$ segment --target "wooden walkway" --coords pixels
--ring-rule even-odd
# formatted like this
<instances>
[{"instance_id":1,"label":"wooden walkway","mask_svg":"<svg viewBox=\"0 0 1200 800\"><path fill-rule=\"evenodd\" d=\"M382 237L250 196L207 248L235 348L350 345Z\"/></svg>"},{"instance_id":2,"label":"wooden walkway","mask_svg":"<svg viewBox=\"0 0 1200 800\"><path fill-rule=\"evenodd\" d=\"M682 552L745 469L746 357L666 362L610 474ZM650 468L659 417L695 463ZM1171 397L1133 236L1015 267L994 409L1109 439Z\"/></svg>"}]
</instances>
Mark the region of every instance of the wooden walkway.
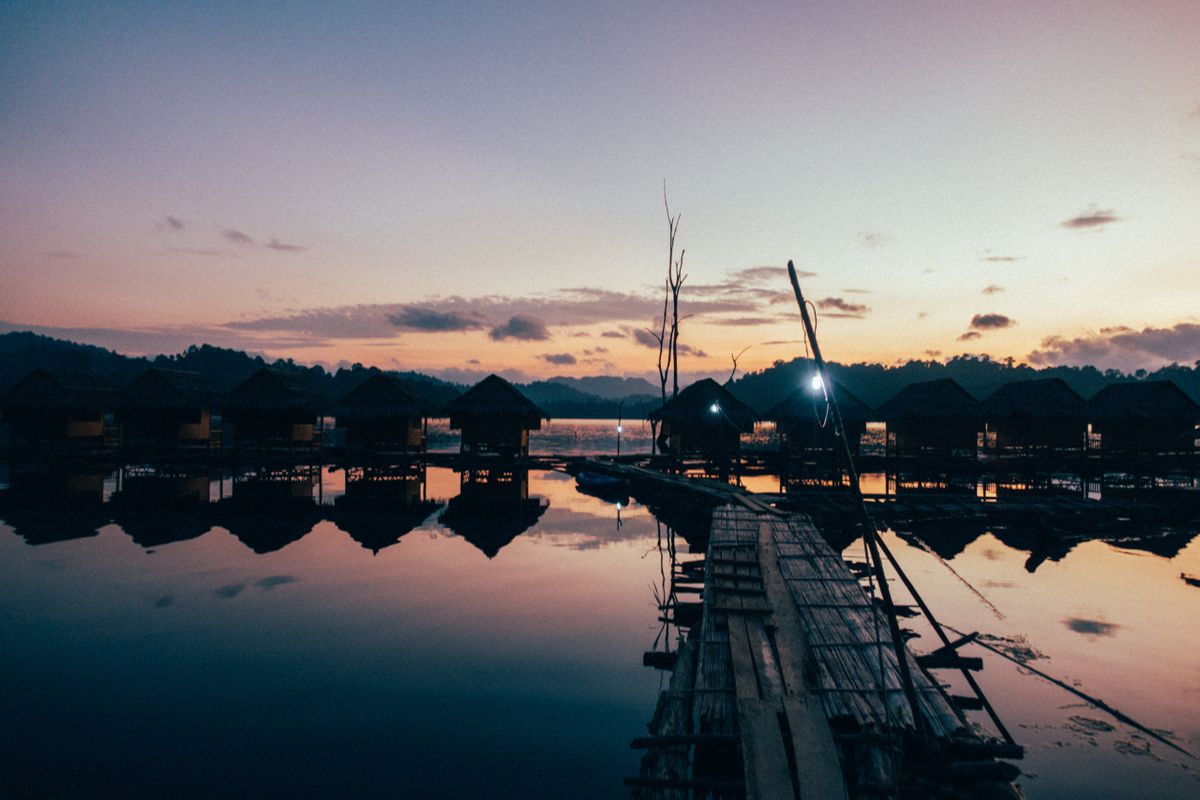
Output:
<instances>
[{"instance_id":1,"label":"wooden walkway","mask_svg":"<svg viewBox=\"0 0 1200 800\"><path fill-rule=\"evenodd\" d=\"M905 650L918 702L916 721L903 689L888 622L839 553L831 549L809 518L731 502L714 509L706 559L683 564L677 580L683 585L704 580L700 615L675 659L671 681L650 724L650 736L633 742L646 750L639 777L627 779L637 797L683 800L690 798L842 798L956 795L900 787L900 781L930 781L929 753L959 782L969 764L984 781L1011 780L1017 770L990 757L989 745L915 656Z\"/></svg>"}]
</instances>

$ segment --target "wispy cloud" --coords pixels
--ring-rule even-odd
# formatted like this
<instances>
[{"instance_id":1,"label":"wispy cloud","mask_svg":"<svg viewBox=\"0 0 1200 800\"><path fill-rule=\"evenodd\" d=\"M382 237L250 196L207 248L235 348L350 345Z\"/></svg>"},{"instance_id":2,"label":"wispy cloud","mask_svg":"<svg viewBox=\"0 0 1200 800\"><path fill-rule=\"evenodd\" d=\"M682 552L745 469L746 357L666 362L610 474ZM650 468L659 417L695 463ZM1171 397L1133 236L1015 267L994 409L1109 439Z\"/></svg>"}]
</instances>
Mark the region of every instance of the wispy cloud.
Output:
<instances>
[{"instance_id":1,"label":"wispy cloud","mask_svg":"<svg viewBox=\"0 0 1200 800\"><path fill-rule=\"evenodd\" d=\"M992 284L987 286L982 290L982 294L987 295L992 295L1004 292L1006 290L998 285Z\"/></svg>"},{"instance_id":2,"label":"wispy cloud","mask_svg":"<svg viewBox=\"0 0 1200 800\"><path fill-rule=\"evenodd\" d=\"M1080 214L1061 223L1062 227L1078 230L1087 230L1100 229L1121 219L1112 209L1103 209L1093 206Z\"/></svg>"},{"instance_id":3,"label":"wispy cloud","mask_svg":"<svg viewBox=\"0 0 1200 800\"><path fill-rule=\"evenodd\" d=\"M958 341L968 341L980 339L982 334L977 331L966 331L957 338Z\"/></svg>"},{"instance_id":4,"label":"wispy cloud","mask_svg":"<svg viewBox=\"0 0 1200 800\"><path fill-rule=\"evenodd\" d=\"M282 242L276 238L271 238L265 246L269 249L284 252L300 252L306 250L304 246Z\"/></svg>"},{"instance_id":5,"label":"wispy cloud","mask_svg":"<svg viewBox=\"0 0 1200 800\"><path fill-rule=\"evenodd\" d=\"M545 340L550 338L550 334L545 323L541 320L531 316L517 314L513 316L505 323L492 328L488 335L494 340L499 341L509 339L514 339L526 341Z\"/></svg>"},{"instance_id":6,"label":"wispy cloud","mask_svg":"<svg viewBox=\"0 0 1200 800\"><path fill-rule=\"evenodd\" d=\"M781 321L777 319L764 317L738 317L734 318L714 318L707 320L712 324L727 326L754 326L770 324Z\"/></svg>"},{"instance_id":7,"label":"wispy cloud","mask_svg":"<svg viewBox=\"0 0 1200 800\"><path fill-rule=\"evenodd\" d=\"M619 331L609 330L608 331L604 331L600 334L602 338L611 338L622 339L626 338L626 334Z\"/></svg>"},{"instance_id":8,"label":"wispy cloud","mask_svg":"<svg viewBox=\"0 0 1200 800\"><path fill-rule=\"evenodd\" d=\"M185 229L185 224L183 220L177 217L170 215L166 215L164 218L164 222L167 228L173 231L180 232Z\"/></svg>"},{"instance_id":9,"label":"wispy cloud","mask_svg":"<svg viewBox=\"0 0 1200 800\"><path fill-rule=\"evenodd\" d=\"M871 310L864 304L852 303L840 297L827 297L816 301L817 308L827 312L826 316L837 318L864 318Z\"/></svg>"},{"instance_id":10,"label":"wispy cloud","mask_svg":"<svg viewBox=\"0 0 1200 800\"><path fill-rule=\"evenodd\" d=\"M81 254L75 251L63 250L53 250L49 251L44 251L39 254L44 257L59 260L75 260L81 258Z\"/></svg>"},{"instance_id":11,"label":"wispy cloud","mask_svg":"<svg viewBox=\"0 0 1200 800\"><path fill-rule=\"evenodd\" d=\"M1015 325L1016 321L1002 314L996 313L984 313L982 314L977 314L971 319L970 326L971 330L993 330L1009 328Z\"/></svg>"},{"instance_id":12,"label":"wispy cloud","mask_svg":"<svg viewBox=\"0 0 1200 800\"><path fill-rule=\"evenodd\" d=\"M1077 365L1091 364L1106 368L1135 369L1173 363L1191 364L1200 359L1200 323L1182 322L1169 327L1148 327L1138 330L1125 326L1105 327L1096 332L1073 338L1051 336L1042 340L1040 349L1029 354L1026 359L1035 366L1060 364Z\"/></svg>"},{"instance_id":13,"label":"wispy cloud","mask_svg":"<svg viewBox=\"0 0 1200 800\"><path fill-rule=\"evenodd\" d=\"M550 364L559 365L575 365L578 359L573 355L569 353L560 353L558 354L544 354L540 357Z\"/></svg>"},{"instance_id":14,"label":"wispy cloud","mask_svg":"<svg viewBox=\"0 0 1200 800\"><path fill-rule=\"evenodd\" d=\"M387 315L388 322L399 328L425 332L456 332L483 329L486 323L477 316L458 311L444 312L418 306L406 306L393 313Z\"/></svg>"},{"instance_id":15,"label":"wispy cloud","mask_svg":"<svg viewBox=\"0 0 1200 800\"><path fill-rule=\"evenodd\" d=\"M217 249L207 248L176 247L173 246L165 248L171 252L190 255L196 255L210 257L233 257L237 254Z\"/></svg>"},{"instance_id":16,"label":"wispy cloud","mask_svg":"<svg viewBox=\"0 0 1200 800\"><path fill-rule=\"evenodd\" d=\"M895 238L893 234L877 231L865 231L859 233L857 237L860 244L865 247L872 248L879 248L894 242Z\"/></svg>"},{"instance_id":17,"label":"wispy cloud","mask_svg":"<svg viewBox=\"0 0 1200 800\"><path fill-rule=\"evenodd\" d=\"M1013 263L1022 260L1022 256L1016 256L1008 254L1000 254L994 253L989 249L985 249L979 255L979 260L984 262L995 263Z\"/></svg>"},{"instance_id":18,"label":"wispy cloud","mask_svg":"<svg viewBox=\"0 0 1200 800\"><path fill-rule=\"evenodd\" d=\"M229 229L224 229L222 235L227 241L244 246L250 246L254 244L254 240L247 234L239 230Z\"/></svg>"}]
</instances>

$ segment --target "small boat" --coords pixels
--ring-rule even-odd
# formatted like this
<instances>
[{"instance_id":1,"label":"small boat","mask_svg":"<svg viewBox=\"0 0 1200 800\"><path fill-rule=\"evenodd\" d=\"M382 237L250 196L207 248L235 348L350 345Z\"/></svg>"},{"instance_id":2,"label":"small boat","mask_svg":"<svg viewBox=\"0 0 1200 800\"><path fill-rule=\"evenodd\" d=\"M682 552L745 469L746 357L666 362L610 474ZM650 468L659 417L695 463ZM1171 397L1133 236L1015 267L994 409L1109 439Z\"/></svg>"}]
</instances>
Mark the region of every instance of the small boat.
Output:
<instances>
[{"instance_id":1,"label":"small boat","mask_svg":"<svg viewBox=\"0 0 1200 800\"><path fill-rule=\"evenodd\" d=\"M624 490L627 488L625 479L597 473L582 471L575 475L576 481L581 488L585 488L597 490L614 490L619 489Z\"/></svg>"},{"instance_id":2,"label":"small boat","mask_svg":"<svg viewBox=\"0 0 1200 800\"><path fill-rule=\"evenodd\" d=\"M578 491L591 496L620 503L625 506L628 501L628 488L627 483L624 479L597 473L582 471L575 475Z\"/></svg>"}]
</instances>

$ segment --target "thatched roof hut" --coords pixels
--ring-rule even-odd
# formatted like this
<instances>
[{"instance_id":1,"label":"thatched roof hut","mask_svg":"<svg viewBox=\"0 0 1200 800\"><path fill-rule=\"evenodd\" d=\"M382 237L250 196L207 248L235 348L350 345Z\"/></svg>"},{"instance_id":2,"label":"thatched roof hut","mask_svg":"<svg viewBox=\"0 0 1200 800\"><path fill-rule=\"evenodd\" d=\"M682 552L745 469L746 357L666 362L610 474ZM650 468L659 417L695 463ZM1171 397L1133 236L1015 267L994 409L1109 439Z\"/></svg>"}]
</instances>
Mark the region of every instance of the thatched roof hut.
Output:
<instances>
[{"instance_id":1,"label":"thatched roof hut","mask_svg":"<svg viewBox=\"0 0 1200 800\"><path fill-rule=\"evenodd\" d=\"M0 398L0 414L9 426L13 448L18 451L47 448L51 453L60 447L101 445L105 443L105 414L114 408L116 395L107 379L94 373L37 369L23 377Z\"/></svg>"},{"instance_id":2,"label":"thatched roof hut","mask_svg":"<svg viewBox=\"0 0 1200 800\"><path fill-rule=\"evenodd\" d=\"M920 453L932 455L973 457L976 451L978 434L983 424L983 410L981 404L960 385L950 378L909 384L878 408L879 414L887 425L887 447L890 455L914 455Z\"/></svg>"},{"instance_id":3,"label":"thatched roof hut","mask_svg":"<svg viewBox=\"0 0 1200 800\"><path fill-rule=\"evenodd\" d=\"M472 544L490 559L517 537L536 524L550 504L542 498L529 496L528 469L507 473L474 475L468 472L463 473L460 494L449 500L438 519L439 523Z\"/></svg>"},{"instance_id":4,"label":"thatched roof hut","mask_svg":"<svg viewBox=\"0 0 1200 800\"><path fill-rule=\"evenodd\" d=\"M325 399L305 385L301 376L265 366L235 388L227 397L224 408L224 421L232 424L232 438L234 446L306 446L315 444L319 416L325 408Z\"/></svg>"},{"instance_id":5,"label":"thatched roof hut","mask_svg":"<svg viewBox=\"0 0 1200 800\"><path fill-rule=\"evenodd\" d=\"M549 418L547 414L509 382L493 373L447 404L442 411L450 418L450 429L462 429L462 452L475 453L528 454L528 431L541 429L541 420Z\"/></svg>"},{"instance_id":6,"label":"thatched roof hut","mask_svg":"<svg viewBox=\"0 0 1200 800\"><path fill-rule=\"evenodd\" d=\"M776 422L782 450L786 454L809 450L832 450L838 445L831 420L828 415L824 392L807 389L799 389L769 409L762 418ZM840 383L831 382L829 391L837 401L850 450L854 453L858 452L861 437L866 429L866 424L876 416L869 406Z\"/></svg>"},{"instance_id":7,"label":"thatched roof hut","mask_svg":"<svg viewBox=\"0 0 1200 800\"><path fill-rule=\"evenodd\" d=\"M1196 424L1200 421L1200 407L1171 380L1111 384L1103 388L1088 401L1087 409L1093 428L1101 437L1101 447L1104 452L1123 452L1147 454L1195 453Z\"/></svg>"},{"instance_id":8,"label":"thatched roof hut","mask_svg":"<svg viewBox=\"0 0 1200 800\"><path fill-rule=\"evenodd\" d=\"M709 457L719 457L736 454L740 449L740 433L752 433L758 417L753 410L716 381L706 378L691 384L660 408L650 412L647 418L660 423L658 443L661 450L679 457L690 455Z\"/></svg>"},{"instance_id":9,"label":"thatched roof hut","mask_svg":"<svg viewBox=\"0 0 1200 800\"><path fill-rule=\"evenodd\" d=\"M122 429L122 445L136 447L173 447L183 445L198 445L207 446L213 442L212 415L220 409L222 397L217 386L201 373L152 367L119 392L117 403L117 417Z\"/></svg>"},{"instance_id":10,"label":"thatched roof hut","mask_svg":"<svg viewBox=\"0 0 1200 800\"><path fill-rule=\"evenodd\" d=\"M346 431L346 444L348 448L369 448L373 450L423 450L426 443L422 425L427 410L426 403L412 394L397 378L382 372L374 372L340 400L335 408L338 426Z\"/></svg>"},{"instance_id":11,"label":"thatched roof hut","mask_svg":"<svg viewBox=\"0 0 1200 800\"><path fill-rule=\"evenodd\" d=\"M995 433L995 450L1002 455L1031 454L1040 451L1082 451L1086 443L1087 423L1087 406L1083 398L1059 378L1016 381L1003 385L984 401L983 406L989 434Z\"/></svg>"}]
</instances>

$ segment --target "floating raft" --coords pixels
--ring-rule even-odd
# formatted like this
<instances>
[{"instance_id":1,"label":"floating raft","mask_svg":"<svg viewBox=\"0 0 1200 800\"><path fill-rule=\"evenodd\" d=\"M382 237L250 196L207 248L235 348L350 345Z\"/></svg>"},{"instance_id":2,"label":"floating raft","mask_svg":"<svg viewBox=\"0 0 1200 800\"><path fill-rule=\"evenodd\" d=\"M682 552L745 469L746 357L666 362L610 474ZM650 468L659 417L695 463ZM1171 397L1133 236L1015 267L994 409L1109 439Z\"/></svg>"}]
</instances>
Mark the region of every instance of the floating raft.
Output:
<instances>
[{"instance_id":1,"label":"floating raft","mask_svg":"<svg viewBox=\"0 0 1200 800\"><path fill-rule=\"evenodd\" d=\"M904 691L887 619L848 566L805 515L781 515L730 503L714 510L706 558L683 565L680 582L704 576L703 601L699 617L674 659L671 680L650 724L650 736L633 742L646 750L639 777L626 779L638 798L808 798L1008 796L1018 770L995 756L1020 757L1020 750L983 735L965 716L919 658L905 649L917 700L917 720ZM950 651L939 666L961 666L961 659Z\"/></svg>"}]
</instances>

